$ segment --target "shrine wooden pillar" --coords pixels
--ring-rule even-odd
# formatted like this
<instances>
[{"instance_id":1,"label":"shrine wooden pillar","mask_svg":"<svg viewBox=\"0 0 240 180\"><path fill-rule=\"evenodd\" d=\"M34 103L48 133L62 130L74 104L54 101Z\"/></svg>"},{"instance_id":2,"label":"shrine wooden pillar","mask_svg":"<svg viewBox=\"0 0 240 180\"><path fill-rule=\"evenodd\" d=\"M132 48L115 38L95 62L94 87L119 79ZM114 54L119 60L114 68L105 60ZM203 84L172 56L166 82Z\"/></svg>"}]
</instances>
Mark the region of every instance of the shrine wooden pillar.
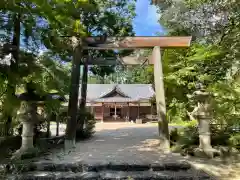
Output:
<instances>
[{"instance_id":1,"label":"shrine wooden pillar","mask_svg":"<svg viewBox=\"0 0 240 180\"><path fill-rule=\"evenodd\" d=\"M101 121L103 124L104 120L104 103L102 103L102 121Z\"/></svg>"},{"instance_id":2,"label":"shrine wooden pillar","mask_svg":"<svg viewBox=\"0 0 240 180\"><path fill-rule=\"evenodd\" d=\"M161 148L162 150L167 151L170 149L169 136L168 123L166 116L166 111L165 96L164 83L163 78L164 80L163 73L161 57L161 51L160 47L154 47L152 55L152 59L154 63L154 77L155 89L157 114L159 119L158 120L159 135L160 137L161 143L160 141Z\"/></svg>"},{"instance_id":3,"label":"shrine wooden pillar","mask_svg":"<svg viewBox=\"0 0 240 180\"><path fill-rule=\"evenodd\" d=\"M51 134L50 129L50 125L52 117L52 113L51 115L47 117L47 130L46 137L49 138L50 136L50 132Z\"/></svg>"},{"instance_id":4,"label":"shrine wooden pillar","mask_svg":"<svg viewBox=\"0 0 240 180\"><path fill-rule=\"evenodd\" d=\"M91 107L91 113L94 114L94 107L92 103L89 105L91 105L90 109Z\"/></svg>"},{"instance_id":5,"label":"shrine wooden pillar","mask_svg":"<svg viewBox=\"0 0 240 180\"><path fill-rule=\"evenodd\" d=\"M114 111L115 109L114 114L114 118L116 121L117 115L117 113L116 102L114 104L114 109L115 107Z\"/></svg>"},{"instance_id":6,"label":"shrine wooden pillar","mask_svg":"<svg viewBox=\"0 0 240 180\"><path fill-rule=\"evenodd\" d=\"M129 118L130 114L130 110L129 101L127 104L127 117L126 121L129 121L130 117Z\"/></svg>"},{"instance_id":7,"label":"shrine wooden pillar","mask_svg":"<svg viewBox=\"0 0 240 180\"><path fill-rule=\"evenodd\" d=\"M153 104L151 102L151 107L150 112L152 116L153 114Z\"/></svg>"},{"instance_id":8,"label":"shrine wooden pillar","mask_svg":"<svg viewBox=\"0 0 240 180\"><path fill-rule=\"evenodd\" d=\"M140 111L140 102L138 102L138 107L137 112L138 112L137 117L139 120L140 115L139 117Z\"/></svg>"}]
</instances>

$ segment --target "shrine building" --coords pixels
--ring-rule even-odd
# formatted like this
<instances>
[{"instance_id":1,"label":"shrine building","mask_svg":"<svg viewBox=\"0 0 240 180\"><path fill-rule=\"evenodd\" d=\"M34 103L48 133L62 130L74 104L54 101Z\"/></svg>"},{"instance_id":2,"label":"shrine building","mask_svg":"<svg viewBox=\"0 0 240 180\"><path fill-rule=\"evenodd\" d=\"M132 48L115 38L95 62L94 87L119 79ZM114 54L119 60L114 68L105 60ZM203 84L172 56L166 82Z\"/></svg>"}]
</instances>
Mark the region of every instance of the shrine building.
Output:
<instances>
[{"instance_id":1,"label":"shrine building","mask_svg":"<svg viewBox=\"0 0 240 180\"><path fill-rule=\"evenodd\" d=\"M156 112L155 106L152 102L152 98L154 97L155 93L153 89L152 84L88 84L87 89L86 107L93 113L96 119L103 122L107 122L134 121L137 119L142 119L146 121L151 120ZM79 96L79 99L81 96L81 90Z\"/></svg>"}]
</instances>

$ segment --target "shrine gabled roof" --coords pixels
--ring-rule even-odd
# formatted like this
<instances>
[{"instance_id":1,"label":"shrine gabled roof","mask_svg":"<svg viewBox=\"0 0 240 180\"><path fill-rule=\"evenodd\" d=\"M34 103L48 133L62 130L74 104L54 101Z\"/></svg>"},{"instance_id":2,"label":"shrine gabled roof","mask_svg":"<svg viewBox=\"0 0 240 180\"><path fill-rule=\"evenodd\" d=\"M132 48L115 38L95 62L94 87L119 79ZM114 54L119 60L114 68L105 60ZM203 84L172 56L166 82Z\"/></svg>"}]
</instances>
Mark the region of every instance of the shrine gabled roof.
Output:
<instances>
[{"instance_id":1,"label":"shrine gabled roof","mask_svg":"<svg viewBox=\"0 0 240 180\"><path fill-rule=\"evenodd\" d=\"M109 98L115 96L116 96L116 94L120 96L121 97L126 98L130 98L127 94L122 91L118 85L115 85L113 89L109 92L108 92L99 98L105 98L103 99Z\"/></svg>"},{"instance_id":2,"label":"shrine gabled roof","mask_svg":"<svg viewBox=\"0 0 240 180\"><path fill-rule=\"evenodd\" d=\"M87 100L88 102L93 101L106 101L109 97L105 95L107 95L115 90L123 96L124 97L111 97L111 101L113 101L113 103L116 99L116 102L121 99L122 100L123 98L128 101L136 101L140 99L149 99L153 97L155 93L153 89L151 84L88 84L87 91ZM81 87L80 85L79 96L79 100L81 97Z\"/></svg>"}]
</instances>

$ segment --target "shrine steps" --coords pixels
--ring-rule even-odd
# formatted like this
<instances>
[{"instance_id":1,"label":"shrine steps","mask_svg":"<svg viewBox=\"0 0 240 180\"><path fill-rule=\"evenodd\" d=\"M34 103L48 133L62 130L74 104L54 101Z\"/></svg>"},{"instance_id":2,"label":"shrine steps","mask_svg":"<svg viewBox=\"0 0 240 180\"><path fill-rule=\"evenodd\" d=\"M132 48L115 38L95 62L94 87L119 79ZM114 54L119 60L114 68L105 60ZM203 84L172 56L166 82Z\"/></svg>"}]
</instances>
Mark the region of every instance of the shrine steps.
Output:
<instances>
[{"instance_id":1,"label":"shrine steps","mask_svg":"<svg viewBox=\"0 0 240 180\"><path fill-rule=\"evenodd\" d=\"M21 173L14 175L10 175L5 179L14 180L77 180L151 180L210 180L211 178L205 173L201 171L193 169L190 164L184 162L182 163L173 163L151 164L152 165L144 164L111 164L113 163L105 164L99 164L91 165L79 163L60 163L56 164L49 162L35 162L37 163L32 163L17 168L21 169Z\"/></svg>"}]
</instances>

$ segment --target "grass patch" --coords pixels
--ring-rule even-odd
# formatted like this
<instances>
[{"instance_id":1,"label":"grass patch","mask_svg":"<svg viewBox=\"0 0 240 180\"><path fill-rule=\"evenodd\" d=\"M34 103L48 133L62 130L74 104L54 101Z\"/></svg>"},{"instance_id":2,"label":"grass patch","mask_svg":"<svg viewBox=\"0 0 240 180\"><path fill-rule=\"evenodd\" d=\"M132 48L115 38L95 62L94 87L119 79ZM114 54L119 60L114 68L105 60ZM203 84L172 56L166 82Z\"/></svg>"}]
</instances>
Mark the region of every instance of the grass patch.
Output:
<instances>
[{"instance_id":1,"label":"grass patch","mask_svg":"<svg viewBox=\"0 0 240 180\"><path fill-rule=\"evenodd\" d=\"M180 126L184 127L196 125L198 124L197 120L194 120L190 121L181 121L171 122L167 125L172 126ZM153 124L157 126L158 124L158 122L153 122L150 124Z\"/></svg>"},{"instance_id":2,"label":"grass patch","mask_svg":"<svg viewBox=\"0 0 240 180\"><path fill-rule=\"evenodd\" d=\"M176 123L172 122L174 123L169 123L169 126L179 126L186 127L190 124L186 122Z\"/></svg>"}]
</instances>

